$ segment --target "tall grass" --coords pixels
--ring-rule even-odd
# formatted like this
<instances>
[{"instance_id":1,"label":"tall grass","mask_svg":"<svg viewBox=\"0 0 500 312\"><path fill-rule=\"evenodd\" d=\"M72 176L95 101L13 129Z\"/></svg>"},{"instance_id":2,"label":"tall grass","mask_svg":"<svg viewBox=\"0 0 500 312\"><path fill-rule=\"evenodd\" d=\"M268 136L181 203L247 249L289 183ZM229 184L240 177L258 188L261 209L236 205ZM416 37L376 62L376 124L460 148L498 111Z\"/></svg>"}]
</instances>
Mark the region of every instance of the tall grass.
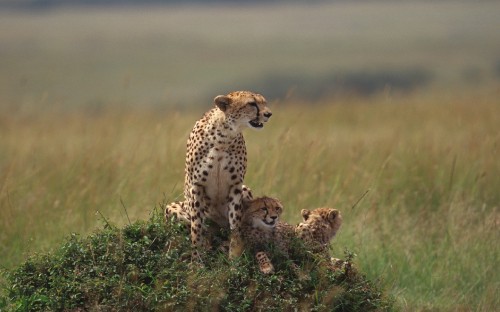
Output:
<instances>
[{"instance_id":1,"label":"tall grass","mask_svg":"<svg viewBox=\"0 0 500 312\"><path fill-rule=\"evenodd\" d=\"M299 209L331 206L340 209L344 216L344 225L334 243L334 252L342 257L344 247L356 252L359 265L370 279L381 279L383 285L391 290L404 310L494 310L500 303L498 295L500 275L497 269L499 263L500 185L500 111L498 90L493 88L457 93L418 93L404 97L387 94L366 98L336 98L320 103L300 103L278 102L272 104L273 117L261 132L245 131L249 160L246 182L258 193L280 197L285 205L284 218L292 223L300 220ZM192 125L202 112L182 112L167 110L141 110L113 105L100 110L50 111L2 111L0 117L0 266L10 268L18 264L30 253L51 248L71 232L88 233L100 222L101 214L119 224L129 223L121 203L126 206L130 220L145 219L154 205L164 199L172 200L182 193L185 142Z\"/></svg>"}]
</instances>

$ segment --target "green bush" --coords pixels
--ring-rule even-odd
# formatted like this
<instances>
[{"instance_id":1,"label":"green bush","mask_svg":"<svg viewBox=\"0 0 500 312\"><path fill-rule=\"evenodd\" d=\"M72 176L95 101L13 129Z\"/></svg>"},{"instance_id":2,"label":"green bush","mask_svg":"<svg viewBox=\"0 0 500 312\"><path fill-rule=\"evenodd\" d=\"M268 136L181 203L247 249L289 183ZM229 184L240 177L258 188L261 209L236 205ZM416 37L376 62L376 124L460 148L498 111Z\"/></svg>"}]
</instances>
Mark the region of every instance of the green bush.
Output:
<instances>
[{"instance_id":1,"label":"green bush","mask_svg":"<svg viewBox=\"0 0 500 312\"><path fill-rule=\"evenodd\" d=\"M0 308L15 311L80 311L84 310L105 311L129 310L138 311L165 310L248 311L261 310L272 311L295 310L320 311L324 310L349 311L393 310L393 299L385 295L377 284L369 281L354 269L333 271L320 264L321 260L298 246L292 250L292 258L298 262L302 271L307 272L308 278L297 277L285 258L271 250L276 271L274 275L267 276L260 273L252 255L246 252L237 261L229 261L225 254L213 252L206 255L204 266L190 264L191 247L187 229L174 221L165 224L160 213L156 209L149 220L131 224L121 229L106 222L104 227L84 239L73 233L55 253L34 256L15 269L5 272L7 283L4 287L4 296L0 298Z\"/></svg>"}]
</instances>

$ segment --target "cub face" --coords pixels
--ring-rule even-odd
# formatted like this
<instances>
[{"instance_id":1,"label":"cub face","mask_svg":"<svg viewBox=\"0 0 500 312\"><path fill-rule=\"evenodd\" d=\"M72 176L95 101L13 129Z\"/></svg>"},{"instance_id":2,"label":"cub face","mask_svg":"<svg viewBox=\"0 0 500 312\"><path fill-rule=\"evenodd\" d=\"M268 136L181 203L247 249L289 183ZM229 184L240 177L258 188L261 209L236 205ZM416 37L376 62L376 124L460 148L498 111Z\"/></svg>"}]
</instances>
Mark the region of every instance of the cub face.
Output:
<instances>
[{"instance_id":1,"label":"cub face","mask_svg":"<svg viewBox=\"0 0 500 312\"><path fill-rule=\"evenodd\" d=\"M307 225L311 228L321 228L326 231L326 235L330 238L334 236L339 229L342 223L342 217L340 213L337 209L327 208L318 208L313 210L302 209L301 214L303 218L303 223L300 225Z\"/></svg>"},{"instance_id":2,"label":"cub face","mask_svg":"<svg viewBox=\"0 0 500 312\"><path fill-rule=\"evenodd\" d=\"M271 116L272 114L271 110L267 107L266 99L260 94L247 91L237 91L227 94L229 95L219 95L214 100L215 105L226 115L226 120L235 125L238 129L248 127L255 129L261 129Z\"/></svg>"},{"instance_id":3,"label":"cub face","mask_svg":"<svg viewBox=\"0 0 500 312\"><path fill-rule=\"evenodd\" d=\"M279 217L283 211L283 206L279 200L274 198L266 197L260 197L255 199L243 202L243 222L251 225L256 228L260 228L266 230L273 229L276 225Z\"/></svg>"}]
</instances>

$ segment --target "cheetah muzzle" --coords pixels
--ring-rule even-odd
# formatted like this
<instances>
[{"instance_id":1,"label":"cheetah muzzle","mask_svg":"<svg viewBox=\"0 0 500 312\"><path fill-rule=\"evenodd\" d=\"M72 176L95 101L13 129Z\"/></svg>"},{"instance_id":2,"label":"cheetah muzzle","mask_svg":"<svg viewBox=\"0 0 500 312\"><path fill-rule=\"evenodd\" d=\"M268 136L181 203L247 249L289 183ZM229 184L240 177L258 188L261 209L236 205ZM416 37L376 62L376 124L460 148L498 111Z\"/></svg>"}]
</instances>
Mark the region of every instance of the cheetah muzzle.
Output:
<instances>
[{"instance_id":1,"label":"cheetah muzzle","mask_svg":"<svg viewBox=\"0 0 500 312\"><path fill-rule=\"evenodd\" d=\"M249 121L249 125L253 128L259 129L263 128L264 124L263 123L268 121L268 120L272 115L273 114L269 111L262 114L264 116L261 119L259 106L255 103L248 104L256 109L256 118Z\"/></svg>"}]
</instances>

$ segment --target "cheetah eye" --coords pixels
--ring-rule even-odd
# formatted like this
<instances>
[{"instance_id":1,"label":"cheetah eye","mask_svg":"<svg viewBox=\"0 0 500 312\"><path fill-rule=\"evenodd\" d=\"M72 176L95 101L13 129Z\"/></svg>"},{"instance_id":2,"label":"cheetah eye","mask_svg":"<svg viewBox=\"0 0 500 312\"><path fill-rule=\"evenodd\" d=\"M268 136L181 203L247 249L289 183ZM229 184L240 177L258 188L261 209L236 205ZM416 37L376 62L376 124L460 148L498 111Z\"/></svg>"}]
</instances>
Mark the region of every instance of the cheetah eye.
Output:
<instances>
[{"instance_id":1,"label":"cheetah eye","mask_svg":"<svg viewBox=\"0 0 500 312\"><path fill-rule=\"evenodd\" d=\"M264 207L260 209L263 211L266 211L267 213L267 208Z\"/></svg>"},{"instance_id":2,"label":"cheetah eye","mask_svg":"<svg viewBox=\"0 0 500 312\"><path fill-rule=\"evenodd\" d=\"M257 108L257 103L253 101L253 102L248 103L248 105L252 106Z\"/></svg>"}]
</instances>

